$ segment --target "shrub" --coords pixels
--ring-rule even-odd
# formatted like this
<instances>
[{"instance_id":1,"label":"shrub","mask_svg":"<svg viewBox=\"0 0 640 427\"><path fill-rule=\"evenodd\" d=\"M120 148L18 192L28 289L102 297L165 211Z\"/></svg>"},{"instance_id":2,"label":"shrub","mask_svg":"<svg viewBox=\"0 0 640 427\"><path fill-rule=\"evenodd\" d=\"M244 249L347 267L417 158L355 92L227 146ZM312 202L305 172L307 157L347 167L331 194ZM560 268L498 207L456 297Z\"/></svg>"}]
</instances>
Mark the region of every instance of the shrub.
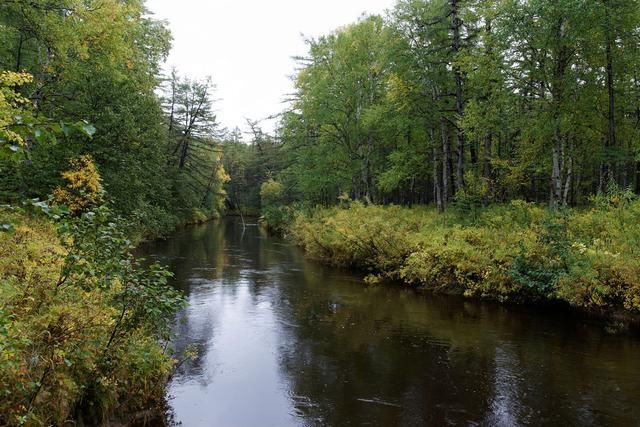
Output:
<instances>
[{"instance_id":1,"label":"shrub","mask_svg":"<svg viewBox=\"0 0 640 427\"><path fill-rule=\"evenodd\" d=\"M104 192L102 186L100 176L93 160L90 155L84 155L70 162L70 170L63 172L62 176L65 182L65 186L56 188L53 194L56 203L64 205L68 207L72 214L77 216L100 204Z\"/></svg>"},{"instance_id":2,"label":"shrub","mask_svg":"<svg viewBox=\"0 0 640 427\"><path fill-rule=\"evenodd\" d=\"M58 231L48 220L17 210L2 210L3 221L14 225L14 231L0 233L0 425L60 425L77 416L97 423L116 411L128 411L151 407L163 399L163 387L174 362L159 343L169 337L169 328L175 312L182 305L182 298L165 284L169 273L158 265L145 267L131 254L132 247L117 224L117 220L106 208L98 208L79 217L60 222Z\"/></svg>"},{"instance_id":3,"label":"shrub","mask_svg":"<svg viewBox=\"0 0 640 427\"><path fill-rule=\"evenodd\" d=\"M640 259L637 252L640 245L640 201L616 195L613 201L597 203L590 211L571 210L555 213L536 205L515 200L508 205L494 206L478 210L473 226L455 216L441 215L432 209L371 206L354 203L347 208L322 209L296 215L289 228L292 237L311 257L340 266L362 269L371 273L367 282L372 284L386 278L438 291L454 292L503 301L561 300L586 309L640 311Z\"/></svg>"},{"instance_id":4,"label":"shrub","mask_svg":"<svg viewBox=\"0 0 640 427\"><path fill-rule=\"evenodd\" d=\"M271 178L261 184L260 191L261 201L263 206L268 206L273 205L279 203L284 191L283 185Z\"/></svg>"}]
</instances>

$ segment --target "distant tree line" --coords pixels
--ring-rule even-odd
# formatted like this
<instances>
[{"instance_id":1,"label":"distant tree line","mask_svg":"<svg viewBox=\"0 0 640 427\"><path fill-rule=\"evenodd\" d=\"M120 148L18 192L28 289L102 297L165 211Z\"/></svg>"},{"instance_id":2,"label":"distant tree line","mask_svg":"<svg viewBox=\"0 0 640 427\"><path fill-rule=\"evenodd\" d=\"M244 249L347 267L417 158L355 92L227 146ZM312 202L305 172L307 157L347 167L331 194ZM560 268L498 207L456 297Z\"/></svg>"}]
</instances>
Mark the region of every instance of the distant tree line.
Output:
<instances>
[{"instance_id":1,"label":"distant tree line","mask_svg":"<svg viewBox=\"0 0 640 427\"><path fill-rule=\"evenodd\" d=\"M366 16L325 36L308 41L309 51L300 61L292 107L284 113L274 140L282 168L271 176L282 183L289 199L325 205L336 204L340 195L376 203L435 204L442 210L455 203L500 203L514 198L547 203L554 207L585 204L591 196L614 186L640 192L640 79L640 4L635 0L400 0L386 16Z\"/></svg>"}]
</instances>

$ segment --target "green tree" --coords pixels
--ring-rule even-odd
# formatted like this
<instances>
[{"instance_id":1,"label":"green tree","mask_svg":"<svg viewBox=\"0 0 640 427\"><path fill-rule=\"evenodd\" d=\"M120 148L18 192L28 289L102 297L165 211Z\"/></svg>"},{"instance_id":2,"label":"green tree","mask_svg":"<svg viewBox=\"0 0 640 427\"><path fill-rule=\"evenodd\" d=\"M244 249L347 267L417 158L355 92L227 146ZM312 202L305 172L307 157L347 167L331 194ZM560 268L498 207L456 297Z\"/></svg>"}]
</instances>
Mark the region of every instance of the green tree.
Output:
<instances>
[{"instance_id":1,"label":"green tree","mask_svg":"<svg viewBox=\"0 0 640 427\"><path fill-rule=\"evenodd\" d=\"M314 189L301 187L302 191L312 191L318 197L336 198L341 191L349 191L355 199L376 199L374 171L381 144L379 116L379 108L384 96L385 78L388 68L385 45L388 35L381 17L371 16L362 19L357 23L317 40L309 41L310 48L309 57L303 59L304 66L296 81L297 90L294 111L286 117L284 136L288 138L286 142L299 147L304 152L299 159L324 158L334 165L327 168L321 161L307 163L307 173L315 177L323 177L338 164L337 170L342 171L346 168L351 183L346 183L344 174L331 173L331 178L336 181L337 187L327 182ZM303 171L293 169L293 173Z\"/></svg>"}]
</instances>

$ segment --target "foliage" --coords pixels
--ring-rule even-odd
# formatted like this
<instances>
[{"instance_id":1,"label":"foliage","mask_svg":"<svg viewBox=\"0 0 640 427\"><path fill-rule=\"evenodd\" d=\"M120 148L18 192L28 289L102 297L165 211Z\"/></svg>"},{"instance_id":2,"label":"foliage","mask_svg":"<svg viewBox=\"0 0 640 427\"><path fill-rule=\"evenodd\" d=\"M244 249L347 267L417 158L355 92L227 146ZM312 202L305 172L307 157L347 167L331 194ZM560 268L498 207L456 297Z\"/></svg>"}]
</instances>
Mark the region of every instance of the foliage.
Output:
<instances>
[{"instance_id":1,"label":"foliage","mask_svg":"<svg viewBox=\"0 0 640 427\"><path fill-rule=\"evenodd\" d=\"M158 339L166 339L174 313L182 305L182 298L165 284L169 273L156 265L147 268L131 254L132 246L115 224L112 214L103 207L60 222L58 234L51 223L41 217L18 210L2 210L2 217L15 226L15 232L0 234L0 419L2 425L60 425L68 420L83 416L87 421L98 422L116 411L125 415L137 410L150 408L163 401L163 385L173 366L172 358L165 353Z\"/></svg>"},{"instance_id":2,"label":"foliage","mask_svg":"<svg viewBox=\"0 0 640 427\"><path fill-rule=\"evenodd\" d=\"M567 274L570 243L568 239L566 225L562 219L546 218L540 223L540 229L537 234L536 240L527 247L524 243L520 243L520 250L513 260L509 274L515 282L542 296L551 296L560 279Z\"/></svg>"},{"instance_id":3,"label":"foliage","mask_svg":"<svg viewBox=\"0 0 640 427\"><path fill-rule=\"evenodd\" d=\"M262 184L270 179L276 180L284 186L288 185L289 181L283 162L286 158L282 152L282 147L278 139L263 132L257 122L247 121L251 131L251 138L247 143L243 140L240 130L236 128L222 140L222 160L225 170L229 174L230 180L224 185L227 196L228 210L237 213L257 215L263 206L260 193ZM286 189L280 202L289 202L293 200L290 189Z\"/></svg>"},{"instance_id":4,"label":"foliage","mask_svg":"<svg viewBox=\"0 0 640 427\"><path fill-rule=\"evenodd\" d=\"M267 206L270 205L275 204L280 202L283 195L284 189L283 185L272 178L262 183L260 189L260 194L263 205Z\"/></svg>"},{"instance_id":5,"label":"foliage","mask_svg":"<svg viewBox=\"0 0 640 427\"><path fill-rule=\"evenodd\" d=\"M0 71L0 138L0 201L16 203L26 198L46 199L55 189L64 187L62 175L72 160L88 154L99 171L106 194L105 198L118 213L131 220L136 235L156 235L166 233L178 224L190 221L193 210L200 210L210 217L218 215L224 199L222 186L226 180L216 142L215 119L211 113L210 82L179 79L173 93L175 110L163 112L163 102L157 94L161 82L160 67L170 48L170 36L165 23L149 17L142 0L123 1L111 0L56 0L44 2L5 2L0 5L0 70L25 70L21 72ZM196 94L201 95L200 107L191 121L194 106L185 107ZM173 125L189 116L190 132L186 134Z\"/></svg>"},{"instance_id":6,"label":"foliage","mask_svg":"<svg viewBox=\"0 0 640 427\"><path fill-rule=\"evenodd\" d=\"M88 155L84 155L70 161L70 170L63 172L62 176L65 182L65 187L59 187L54 190L53 195L56 203L67 206L72 214L77 215L81 214L94 207L98 206L102 200L103 194L103 190L100 176L92 158Z\"/></svg>"},{"instance_id":7,"label":"foliage","mask_svg":"<svg viewBox=\"0 0 640 427\"><path fill-rule=\"evenodd\" d=\"M473 221L480 207L519 199L547 203L555 209L565 206L584 206L593 195L605 192L608 181L640 193L638 153L639 81L635 71L640 63L638 36L640 3L636 0L591 2L543 0L524 1L502 0L400 0L386 16L365 16L320 38L308 40L308 52L300 61L292 107L283 114L277 135L281 140L285 166L275 177L285 184L295 200L330 206L343 191L356 200L407 205L433 203L442 211L452 206Z\"/></svg>"},{"instance_id":8,"label":"foliage","mask_svg":"<svg viewBox=\"0 0 640 427\"><path fill-rule=\"evenodd\" d=\"M175 207L182 222L200 222L218 216L222 210L225 196L224 185L229 179L222 162L222 151L214 138L218 136L216 118L213 112L212 94L214 87L210 79L196 80L180 77L174 69L165 89L163 108L168 124L168 131L170 139L168 150L168 162L174 179L171 185Z\"/></svg>"},{"instance_id":9,"label":"foliage","mask_svg":"<svg viewBox=\"0 0 640 427\"><path fill-rule=\"evenodd\" d=\"M300 191L314 201L321 202L333 201L342 191L349 191L356 198L373 196L374 186L371 171L379 156L373 151L374 145L383 143L380 137L382 112L379 104L384 95L385 76L387 59L385 47L388 37L388 32L380 17L370 16L331 34L310 42L310 57L307 64L299 74L296 83L298 93L295 104L295 114L286 115L283 124L286 140L295 150L293 154L295 161L290 173L295 176Z\"/></svg>"},{"instance_id":10,"label":"foliage","mask_svg":"<svg viewBox=\"0 0 640 427\"><path fill-rule=\"evenodd\" d=\"M11 151L15 152L23 148L26 144L24 137L20 133L13 129L17 125L23 120L23 116L29 113L29 108L30 104L29 100L17 93L14 89L32 82L32 76L26 73L18 73L6 71L1 71L0 76L0 149L3 156L10 155Z\"/></svg>"},{"instance_id":11,"label":"foliage","mask_svg":"<svg viewBox=\"0 0 640 427\"><path fill-rule=\"evenodd\" d=\"M311 257L339 265L358 268L374 274L367 281L393 280L434 290L507 301L559 300L589 310L627 310L640 313L640 264L637 258L637 245L640 241L640 231L637 220L640 209L640 201L634 200L622 205L609 204L584 211L566 211L558 214L535 205L517 201L505 206L493 206L481 209L473 226L441 215L435 210L354 204L347 209L333 208L297 215L290 228L291 236Z\"/></svg>"},{"instance_id":12,"label":"foliage","mask_svg":"<svg viewBox=\"0 0 640 427\"><path fill-rule=\"evenodd\" d=\"M95 126L83 121L54 123L39 116L35 110L33 102L18 91L22 87L31 84L34 80L31 74L23 72L0 71L0 161L5 164L13 166L23 158L28 157L30 148L35 143L44 143L55 144L58 136L63 135L68 135L92 137L95 132Z\"/></svg>"},{"instance_id":13,"label":"foliage","mask_svg":"<svg viewBox=\"0 0 640 427\"><path fill-rule=\"evenodd\" d=\"M454 200L455 213L459 215L462 220L476 221L480 210L486 204L489 197L489 188L486 180L482 178L474 179L473 174L469 173L465 173L465 182L467 184L456 193Z\"/></svg>"}]
</instances>

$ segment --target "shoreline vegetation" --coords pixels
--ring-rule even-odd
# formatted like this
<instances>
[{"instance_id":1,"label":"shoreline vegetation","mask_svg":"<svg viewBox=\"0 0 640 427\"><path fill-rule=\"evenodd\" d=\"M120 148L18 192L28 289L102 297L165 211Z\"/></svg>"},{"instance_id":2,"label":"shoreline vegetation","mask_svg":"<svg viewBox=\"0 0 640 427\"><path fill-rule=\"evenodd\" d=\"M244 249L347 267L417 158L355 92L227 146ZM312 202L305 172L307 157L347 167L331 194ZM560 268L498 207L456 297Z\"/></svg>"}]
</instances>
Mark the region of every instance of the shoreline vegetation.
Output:
<instances>
[{"instance_id":1,"label":"shoreline vegetation","mask_svg":"<svg viewBox=\"0 0 640 427\"><path fill-rule=\"evenodd\" d=\"M333 32L308 40L308 52L300 58L290 105L272 136L253 125L250 145L232 133L222 144L224 167L232 179L225 184L230 206L261 211L263 224L273 232L289 235L311 257L330 264L366 271L368 283L390 281L431 290L510 303L558 303L611 318L637 316L640 305L640 268L637 255L640 214L640 125L639 33L640 9L638 0L584 4L573 0L483 1L400 0L383 15L365 15Z\"/></svg>"},{"instance_id":2,"label":"shoreline vegetation","mask_svg":"<svg viewBox=\"0 0 640 427\"><path fill-rule=\"evenodd\" d=\"M220 214L225 200L224 185L229 179L222 166L218 124L213 109L214 85L210 79L193 79L162 69L173 42L167 22L158 20L148 11L144 0L19 0L0 3L0 426L99 425L149 415L152 408L164 409L166 383L176 363L169 347L175 314L184 304L184 297L167 283L171 274L162 265L148 264L134 256L134 244L148 238L164 236L181 224L201 222Z\"/></svg>"},{"instance_id":3,"label":"shoreline vegetation","mask_svg":"<svg viewBox=\"0 0 640 427\"><path fill-rule=\"evenodd\" d=\"M269 225L269 217L263 217L264 226L285 234L311 258L327 264L367 272L365 283L391 282L436 292L462 295L466 297L520 304L565 304L588 314L594 314L609 321L617 321L623 330L629 323L636 324L640 316L640 260L636 254L640 245L640 227L636 220L640 215L640 201L627 192L594 199L592 208L553 211L539 205L519 201L479 209L473 216L453 210L445 216L432 207L367 206L356 201L339 207L293 211L281 208L289 213L277 216L278 221L287 216L289 222Z\"/></svg>"},{"instance_id":4,"label":"shoreline vegetation","mask_svg":"<svg viewBox=\"0 0 640 427\"><path fill-rule=\"evenodd\" d=\"M166 283L171 273L158 264L148 265L133 255L134 246L124 233L119 220L108 208L97 206L74 218L62 208L53 208L41 202L25 208L1 207L0 215L12 228L0 233L0 424L5 425L63 425L71 420L88 425L98 425L114 420L127 421L156 407L161 414L165 400L165 385L176 362L167 347L175 314L184 304L183 297Z\"/></svg>"}]
</instances>

